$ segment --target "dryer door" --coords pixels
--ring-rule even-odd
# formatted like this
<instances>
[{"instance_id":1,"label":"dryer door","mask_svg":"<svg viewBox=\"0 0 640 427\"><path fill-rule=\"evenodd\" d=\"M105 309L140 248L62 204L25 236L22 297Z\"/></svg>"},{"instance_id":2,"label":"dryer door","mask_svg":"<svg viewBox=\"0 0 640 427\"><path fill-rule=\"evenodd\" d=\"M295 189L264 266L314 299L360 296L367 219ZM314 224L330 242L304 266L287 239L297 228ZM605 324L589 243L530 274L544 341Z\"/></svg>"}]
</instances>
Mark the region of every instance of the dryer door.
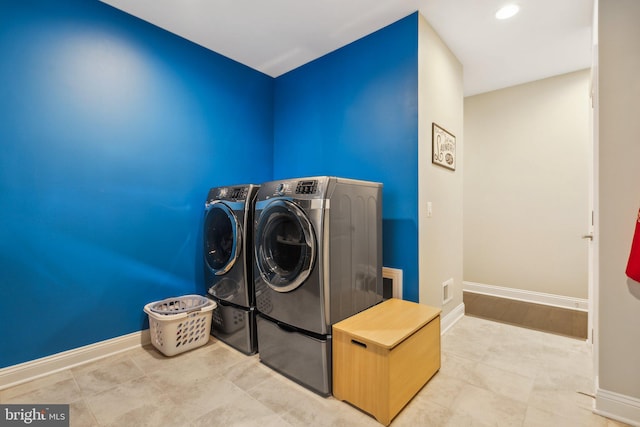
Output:
<instances>
[{"instance_id":1,"label":"dryer door","mask_svg":"<svg viewBox=\"0 0 640 427\"><path fill-rule=\"evenodd\" d=\"M213 271L217 275L223 275L231 269L240 255L242 244L242 231L237 219L231 208L221 201L217 201L212 203L206 215L204 228L205 252L205 259L207 264Z\"/></svg>"},{"instance_id":2,"label":"dryer door","mask_svg":"<svg viewBox=\"0 0 640 427\"><path fill-rule=\"evenodd\" d=\"M263 280L274 290L280 292L289 292L300 286L310 275L316 257L316 240L312 225L304 212L292 201L279 199L273 201L266 205L259 216L255 237L256 265Z\"/></svg>"}]
</instances>

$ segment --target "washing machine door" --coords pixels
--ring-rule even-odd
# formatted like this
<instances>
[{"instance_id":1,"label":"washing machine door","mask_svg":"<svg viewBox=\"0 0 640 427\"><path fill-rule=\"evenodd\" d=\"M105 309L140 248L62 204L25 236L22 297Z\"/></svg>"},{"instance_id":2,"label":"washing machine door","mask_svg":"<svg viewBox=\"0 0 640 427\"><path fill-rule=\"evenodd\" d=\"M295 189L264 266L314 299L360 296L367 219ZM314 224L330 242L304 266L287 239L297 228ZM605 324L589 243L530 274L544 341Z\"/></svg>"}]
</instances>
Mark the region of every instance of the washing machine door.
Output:
<instances>
[{"instance_id":1,"label":"washing machine door","mask_svg":"<svg viewBox=\"0 0 640 427\"><path fill-rule=\"evenodd\" d=\"M300 286L310 275L316 256L316 240L312 225L307 216L296 204L288 200L279 199L271 202L260 213L255 236L255 262L261 277L273 290L280 292L289 292Z\"/></svg>"},{"instance_id":2,"label":"washing machine door","mask_svg":"<svg viewBox=\"0 0 640 427\"><path fill-rule=\"evenodd\" d=\"M228 272L233 266L239 257L241 250L242 231L236 216L231 208L221 201L215 201L210 205L206 215L204 228L205 238L205 259L208 266L213 271L215 275L222 275Z\"/></svg>"}]
</instances>

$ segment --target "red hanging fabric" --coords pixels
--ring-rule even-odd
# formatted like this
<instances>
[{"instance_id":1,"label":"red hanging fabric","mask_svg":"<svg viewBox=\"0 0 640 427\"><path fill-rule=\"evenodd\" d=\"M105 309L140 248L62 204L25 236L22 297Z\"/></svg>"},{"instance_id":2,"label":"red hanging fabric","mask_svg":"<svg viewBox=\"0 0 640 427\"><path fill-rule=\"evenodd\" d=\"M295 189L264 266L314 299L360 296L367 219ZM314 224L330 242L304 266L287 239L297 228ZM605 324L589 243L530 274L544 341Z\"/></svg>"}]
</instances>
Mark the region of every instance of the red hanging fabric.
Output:
<instances>
[{"instance_id":1,"label":"red hanging fabric","mask_svg":"<svg viewBox=\"0 0 640 427\"><path fill-rule=\"evenodd\" d=\"M635 229L635 233L633 239L629 258L626 271L626 275L630 278L640 283L640 211L639 211Z\"/></svg>"}]
</instances>

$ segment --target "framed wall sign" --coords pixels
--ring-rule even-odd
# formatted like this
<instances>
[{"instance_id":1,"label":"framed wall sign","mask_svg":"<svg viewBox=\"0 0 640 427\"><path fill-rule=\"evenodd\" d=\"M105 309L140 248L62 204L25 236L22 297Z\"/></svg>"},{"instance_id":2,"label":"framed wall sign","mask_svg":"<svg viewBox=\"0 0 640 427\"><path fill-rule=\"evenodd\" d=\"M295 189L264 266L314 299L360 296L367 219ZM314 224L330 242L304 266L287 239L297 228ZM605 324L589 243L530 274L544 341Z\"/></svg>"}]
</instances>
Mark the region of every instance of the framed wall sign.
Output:
<instances>
[{"instance_id":1,"label":"framed wall sign","mask_svg":"<svg viewBox=\"0 0 640 427\"><path fill-rule=\"evenodd\" d=\"M456 163L456 140L455 136L436 124L437 123L432 123L432 163L455 171Z\"/></svg>"}]
</instances>

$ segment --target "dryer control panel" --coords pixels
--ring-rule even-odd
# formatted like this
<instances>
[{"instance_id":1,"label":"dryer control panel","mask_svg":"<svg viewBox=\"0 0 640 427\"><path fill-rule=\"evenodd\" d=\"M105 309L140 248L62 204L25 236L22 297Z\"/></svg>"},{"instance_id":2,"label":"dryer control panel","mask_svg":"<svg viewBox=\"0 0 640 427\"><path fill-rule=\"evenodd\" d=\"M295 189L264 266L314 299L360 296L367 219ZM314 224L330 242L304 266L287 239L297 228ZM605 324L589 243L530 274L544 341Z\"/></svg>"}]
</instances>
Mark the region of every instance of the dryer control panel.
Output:
<instances>
[{"instance_id":1,"label":"dryer control panel","mask_svg":"<svg viewBox=\"0 0 640 427\"><path fill-rule=\"evenodd\" d=\"M258 195L258 200L267 200L276 197L289 197L294 199L303 200L320 199L324 198L328 183L329 177L322 177L310 177L282 180L263 183Z\"/></svg>"},{"instance_id":2,"label":"dryer control panel","mask_svg":"<svg viewBox=\"0 0 640 427\"><path fill-rule=\"evenodd\" d=\"M314 194L317 192L318 184L317 180L308 180L304 181L298 181L295 192L295 194Z\"/></svg>"}]
</instances>

